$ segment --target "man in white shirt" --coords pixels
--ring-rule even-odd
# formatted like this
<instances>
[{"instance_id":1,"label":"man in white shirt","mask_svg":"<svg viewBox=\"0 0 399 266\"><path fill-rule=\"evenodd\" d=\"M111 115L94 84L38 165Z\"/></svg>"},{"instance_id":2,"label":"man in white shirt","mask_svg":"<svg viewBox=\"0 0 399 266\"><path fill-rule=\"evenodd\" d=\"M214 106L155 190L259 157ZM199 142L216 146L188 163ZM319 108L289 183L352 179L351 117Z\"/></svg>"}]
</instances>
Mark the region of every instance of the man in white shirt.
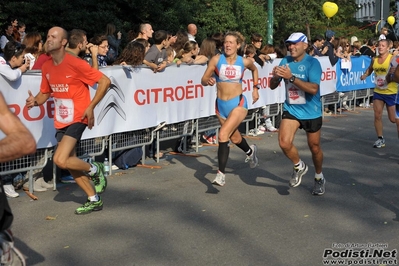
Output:
<instances>
[{"instance_id":1,"label":"man in white shirt","mask_svg":"<svg viewBox=\"0 0 399 266\"><path fill-rule=\"evenodd\" d=\"M195 40L195 36L197 33L197 26L194 24L189 24L187 28L188 36L189 41L197 41Z\"/></svg>"}]
</instances>

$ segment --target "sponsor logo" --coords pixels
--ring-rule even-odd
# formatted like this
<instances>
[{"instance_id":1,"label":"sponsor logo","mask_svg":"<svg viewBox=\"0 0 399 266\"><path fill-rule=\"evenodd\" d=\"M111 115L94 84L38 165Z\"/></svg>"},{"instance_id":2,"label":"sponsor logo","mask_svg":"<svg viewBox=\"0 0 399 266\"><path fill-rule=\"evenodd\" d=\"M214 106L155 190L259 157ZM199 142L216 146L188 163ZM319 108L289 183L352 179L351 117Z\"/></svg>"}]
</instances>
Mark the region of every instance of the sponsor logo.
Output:
<instances>
[{"instance_id":1,"label":"sponsor logo","mask_svg":"<svg viewBox=\"0 0 399 266\"><path fill-rule=\"evenodd\" d=\"M126 121L126 114L122 108L122 106L119 100L125 103L125 96L123 92L115 78L112 76L110 76L111 84L109 88L107 90L106 95L108 95L101 100L100 103L105 99L103 106L102 104L102 109L101 109L97 118L97 125L99 125L106 115L111 109L114 109L119 116L124 120Z\"/></svg>"}]
</instances>

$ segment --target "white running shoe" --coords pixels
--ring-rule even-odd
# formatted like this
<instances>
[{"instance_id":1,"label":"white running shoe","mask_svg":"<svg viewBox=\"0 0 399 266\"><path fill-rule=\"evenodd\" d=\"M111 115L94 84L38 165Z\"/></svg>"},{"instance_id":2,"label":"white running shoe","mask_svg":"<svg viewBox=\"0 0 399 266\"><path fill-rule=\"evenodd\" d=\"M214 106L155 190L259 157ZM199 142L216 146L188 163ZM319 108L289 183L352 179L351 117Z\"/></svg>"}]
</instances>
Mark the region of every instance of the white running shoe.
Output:
<instances>
[{"instance_id":1,"label":"white running shoe","mask_svg":"<svg viewBox=\"0 0 399 266\"><path fill-rule=\"evenodd\" d=\"M279 130L272 125L268 127L267 126L267 131L270 132L276 132Z\"/></svg>"},{"instance_id":2,"label":"white running shoe","mask_svg":"<svg viewBox=\"0 0 399 266\"><path fill-rule=\"evenodd\" d=\"M259 131L263 131L263 132L267 131L266 127L262 125L259 125L258 130Z\"/></svg>"},{"instance_id":3,"label":"white running shoe","mask_svg":"<svg viewBox=\"0 0 399 266\"><path fill-rule=\"evenodd\" d=\"M6 196L10 197L15 198L19 196L19 193L16 192L14 186L10 184L2 186L4 187L4 191L6 195Z\"/></svg>"},{"instance_id":4,"label":"white running shoe","mask_svg":"<svg viewBox=\"0 0 399 266\"><path fill-rule=\"evenodd\" d=\"M43 177L38 178L35 182L36 183L43 188L51 188L55 187L53 185L46 182L45 181Z\"/></svg>"},{"instance_id":5,"label":"white running shoe","mask_svg":"<svg viewBox=\"0 0 399 266\"><path fill-rule=\"evenodd\" d=\"M224 186L225 184L225 174L224 174L219 171L218 172L215 179L214 179L212 183L215 184L219 185L220 186Z\"/></svg>"},{"instance_id":6,"label":"white running shoe","mask_svg":"<svg viewBox=\"0 0 399 266\"><path fill-rule=\"evenodd\" d=\"M245 161L246 163L249 162L250 168L255 168L258 164L258 159L256 153L257 155L257 146L254 144L249 147L252 149L252 153L251 155L246 157Z\"/></svg>"},{"instance_id":7,"label":"white running shoe","mask_svg":"<svg viewBox=\"0 0 399 266\"><path fill-rule=\"evenodd\" d=\"M260 135L265 133L257 128L256 128L254 129L249 130L248 135L251 136L255 136Z\"/></svg>"}]
</instances>

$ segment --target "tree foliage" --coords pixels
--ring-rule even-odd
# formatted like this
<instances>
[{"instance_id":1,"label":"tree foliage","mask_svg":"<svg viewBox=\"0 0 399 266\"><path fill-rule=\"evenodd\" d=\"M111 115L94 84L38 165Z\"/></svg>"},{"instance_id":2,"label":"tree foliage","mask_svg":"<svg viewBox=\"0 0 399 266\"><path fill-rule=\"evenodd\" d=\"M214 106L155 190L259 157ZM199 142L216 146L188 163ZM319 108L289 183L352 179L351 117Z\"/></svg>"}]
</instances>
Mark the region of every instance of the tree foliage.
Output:
<instances>
[{"instance_id":1,"label":"tree foliage","mask_svg":"<svg viewBox=\"0 0 399 266\"><path fill-rule=\"evenodd\" d=\"M0 2L0 20L4 20L9 16L14 16L27 25L27 31L36 30L45 34L51 26L58 25L68 30L75 28L83 29L88 32L89 37L95 34L104 32L107 23L114 23L124 36L130 30L136 29L140 23L147 22L152 24L154 30L163 29L173 32L181 29L186 30L186 26L190 23L195 23L198 27L197 39L201 40L216 32L225 32L229 30L238 30L248 38L254 32L259 32L266 40L268 17L268 0L262 0L125 0L116 0L112 1L98 0L55 0L39 1L35 0L15 1ZM373 35L373 31L359 31L360 24L353 19L357 7L354 0L335 0L340 9L335 16L329 19L322 12L322 2L315 0L274 0L273 35L274 41L284 40L292 32L301 31L305 33L309 31L311 36L324 33L327 28L334 30L338 36L349 36L356 35L361 38Z\"/></svg>"}]
</instances>

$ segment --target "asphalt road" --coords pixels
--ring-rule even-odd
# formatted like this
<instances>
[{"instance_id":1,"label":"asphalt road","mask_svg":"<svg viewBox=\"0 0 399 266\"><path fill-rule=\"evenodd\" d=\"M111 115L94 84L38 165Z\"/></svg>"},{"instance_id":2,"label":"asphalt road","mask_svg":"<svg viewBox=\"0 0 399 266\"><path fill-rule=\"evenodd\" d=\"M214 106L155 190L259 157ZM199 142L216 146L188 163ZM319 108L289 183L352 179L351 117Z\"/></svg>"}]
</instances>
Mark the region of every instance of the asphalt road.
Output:
<instances>
[{"instance_id":1,"label":"asphalt road","mask_svg":"<svg viewBox=\"0 0 399 266\"><path fill-rule=\"evenodd\" d=\"M358 109L354 112L346 112L341 116L325 118L322 133L322 146L324 153L324 175L327 181L325 196L313 196L310 192L313 185L314 171L304 132L299 130L295 140L303 160L309 164L309 171L298 188L289 188L288 182L292 172L292 165L282 153L277 142L277 134L269 133L247 139L250 144L255 143L258 147L259 167L251 169L244 163L245 155L236 147L231 148L226 177L226 186L220 187L211 184L217 168L217 146L203 146L195 156L168 155L158 164L148 158L145 164L162 167L159 169L138 167L115 173L109 179L109 186L103 195L104 207L102 211L82 216L75 215L73 211L87 200L75 184L60 184L55 191L36 193L40 200L33 201L21 191L21 197L9 200L15 216L13 230L17 245L26 256L28 265L298 265L323 265L323 254L337 256L349 254L345 261L363 259L360 254L362 249L368 260L374 259L365 251L377 247L387 252L385 259L397 259L397 254L391 251L399 248L399 143L395 125L390 123L384 113L386 148L378 149L371 147L376 139L371 109ZM374 261L374 265L385 264L380 261Z\"/></svg>"}]
</instances>

